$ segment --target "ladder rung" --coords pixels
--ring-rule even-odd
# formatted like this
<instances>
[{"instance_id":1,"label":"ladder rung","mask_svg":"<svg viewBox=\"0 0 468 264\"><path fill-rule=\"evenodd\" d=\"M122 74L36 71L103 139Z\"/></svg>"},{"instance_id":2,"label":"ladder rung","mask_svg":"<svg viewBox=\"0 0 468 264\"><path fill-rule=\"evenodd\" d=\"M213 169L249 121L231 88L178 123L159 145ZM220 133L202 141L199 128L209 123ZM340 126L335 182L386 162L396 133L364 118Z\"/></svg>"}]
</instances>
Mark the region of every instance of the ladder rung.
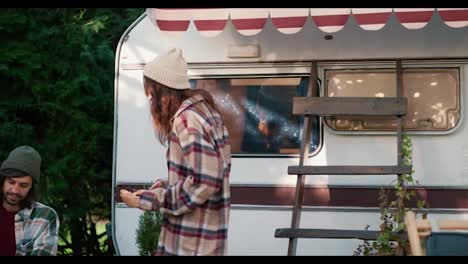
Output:
<instances>
[{"instance_id":1,"label":"ladder rung","mask_svg":"<svg viewBox=\"0 0 468 264\"><path fill-rule=\"evenodd\" d=\"M407 97L393 98L358 97L294 97L293 106L293 114L300 115L340 116L402 116L406 114L407 108Z\"/></svg>"},{"instance_id":2,"label":"ladder rung","mask_svg":"<svg viewBox=\"0 0 468 264\"><path fill-rule=\"evenodd\" d=\"M380 231L362 230L350 230L328 229L304 229L298 228L296 229L286 228L275 229L275 238L317 238L340 239L351 239L372 240L376 240L377 237ZM393 232L390 238L392 240L396 240L396 238L406 238L408 234L404 233L399 233Z\"/></svg>"},{"instance_id":3,"label":"ladder rung","mask_svg":"<svg viewBox=\"0 0 468 264\"><path fill-rule=\"evenodd\" d=\"M383 174L387 175L404 174L410 174L412 167L404 165L406 166L288 166L288 174L293 175L344 175L379 175Z\"/></svg>"}]
</instances>

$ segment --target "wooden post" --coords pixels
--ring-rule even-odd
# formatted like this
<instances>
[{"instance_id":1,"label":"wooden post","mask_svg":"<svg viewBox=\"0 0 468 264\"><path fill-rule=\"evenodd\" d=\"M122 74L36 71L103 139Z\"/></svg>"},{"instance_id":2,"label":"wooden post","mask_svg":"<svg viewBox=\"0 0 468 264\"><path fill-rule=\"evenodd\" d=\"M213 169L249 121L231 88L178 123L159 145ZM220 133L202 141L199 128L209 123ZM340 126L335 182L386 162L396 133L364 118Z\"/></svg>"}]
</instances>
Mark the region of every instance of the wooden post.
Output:
<instances>
[{"instance_id":1,"label":"wooden post","mask_svg":"<svg viewBox=\"0 0 468 264\"><path fill-rule=\"evenodd\" d=\"M397 119L397 156L398 166L402 166L403 165L402 152L402 145L403 141L402 136L402 129L403 123L402 116L398 114ZM403 95L403 90L402 92L403 86L402 81L402 77L401 60L397 60L396 63L396 75L397 81L396 79L397 89L397 95L396 93L397 98L401 98ZM402 175L398 175L399 177Z\"/></svg>"},{"instance_id":2,"label":"wooden post","mask_svg":"<svg viewBox=\"0 0 468 264\"><path fill-rule=\"evenodd\" d=\"M415 214L411 211L408 211L405 216L405 223L407 230L409 240L412 254L414 256L421 256L423 255L423 251L421 247L421 243L417 227Z\"/></svg>"},{"instance_id":3,"label":"wooden post","mask_svg":"<svg viewBox=\"0 0 468 264\"><path fill-rule=\"evenodd\" d=\"M294 229L299 227L300 223L301 210L303 201L304 188L305 182L305 176L300 173L297 177L296 189L294 205L291 226ZM304 116L303 135L302 133L301 148L299 166L304 166L304 159L308 157L309 152L310 148L312 121L312 116L308 115L309 116ZM311 67L311 71L309 79L309 85L308 87L307 96L310 97L316 94L318 88L317 85L317 74L318 76L317 63L312 61ZM289 238L288 251L288 256L296 255L297 243L297 238Z\"/></svg>"}]
</instances>

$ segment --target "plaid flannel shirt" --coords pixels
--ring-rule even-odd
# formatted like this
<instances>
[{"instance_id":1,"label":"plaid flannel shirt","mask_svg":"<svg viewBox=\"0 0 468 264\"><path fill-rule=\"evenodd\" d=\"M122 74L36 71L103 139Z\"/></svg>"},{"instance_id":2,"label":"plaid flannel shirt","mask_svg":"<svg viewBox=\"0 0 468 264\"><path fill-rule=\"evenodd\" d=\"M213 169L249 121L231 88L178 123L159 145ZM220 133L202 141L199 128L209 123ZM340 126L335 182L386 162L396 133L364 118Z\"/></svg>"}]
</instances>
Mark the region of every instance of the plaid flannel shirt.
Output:
<instances>
[{"instance_id":1,"label":"plaid flannel shirt","mask_svg":"<svg viewBox=\"0 0 468 264\"><path fill-rule=\"evenodd\" d=\"M168 176L168 186L145 191L140 197L139 208L145 210L158 210L163 212L164 217L158 244L155 255L225 255L227 251L227 238L230 207L230 197L229 176L231 164L231 150L228 133L220 115L211 109L200 95L196 95L184 101L173 118L172 131L169 140L169 147L167 152Z\"/></svg>"},{"instance_id":2,"label":"plaid flannel shirt","mask_svg":"<svg viewBox=\"0 0 468 264\"><path fill-rule=\"evenodd\" d=\"M16 256L45 256L56 255L57 252L58 242L59 220L56 212L51 208L38 202L34 202L32 208L25 208L19 211L15 216L15 227L16 249Z\"/></svg>"}]
</instances>

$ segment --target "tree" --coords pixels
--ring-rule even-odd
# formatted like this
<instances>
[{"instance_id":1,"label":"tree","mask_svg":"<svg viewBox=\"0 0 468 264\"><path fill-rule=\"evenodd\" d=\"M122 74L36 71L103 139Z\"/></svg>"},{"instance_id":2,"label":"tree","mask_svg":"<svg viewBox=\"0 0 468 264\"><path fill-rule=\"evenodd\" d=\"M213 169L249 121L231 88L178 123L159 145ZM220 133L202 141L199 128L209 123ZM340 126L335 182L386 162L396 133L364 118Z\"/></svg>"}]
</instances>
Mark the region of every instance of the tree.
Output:
<instances>
[{"instance_id":1,"label":"tree","mask_svg":"<svg viewBox=\"0 0 468 264\"><path fill-rule=\"evenodd\" d=\"M0 155L5 158L8 151L19 145L32 145L41 153L43 160L41 183L42 201L56 209L60 216L61 225L60 236L63 244L59 248L59 254L88 255L100 255L105 250L99 240L104 234L97 234L96 227L97 220L110 218L111 199L113 130L113 95L115 51L118 42L125 29L139 16L143 13L145 9L1 9L0 14L0 31L2 35L2 41L0 45L0 82L2 86L0 96Z\"/></svg>"}]
</instances>

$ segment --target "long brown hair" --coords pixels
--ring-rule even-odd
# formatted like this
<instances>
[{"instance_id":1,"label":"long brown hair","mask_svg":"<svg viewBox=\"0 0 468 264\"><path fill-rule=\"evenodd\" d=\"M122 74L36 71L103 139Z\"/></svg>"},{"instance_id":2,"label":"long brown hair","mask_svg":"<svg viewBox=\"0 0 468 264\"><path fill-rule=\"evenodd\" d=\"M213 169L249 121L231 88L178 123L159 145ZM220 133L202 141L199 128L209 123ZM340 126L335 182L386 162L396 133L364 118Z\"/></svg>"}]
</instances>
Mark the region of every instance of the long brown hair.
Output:
<instances>
[{"instance_id":1,"label":"long brown hair","mask_svg":"<svg viewBox=\"0 0 468 264\"><path fill-rule=\"evenodd\" d=\"M216 109L213 98L207 91L199 89L187 89L183 90L173 89L144 76L144 87L146 96L151 96L150 103L150 111L152 116L153 124L156 130L157 136L162 145L166 145L168 137L171 132L172 126L171 120L179 108L183 101L197 94L201 95L212 109Z\"/></svg>"}]
</instances>

